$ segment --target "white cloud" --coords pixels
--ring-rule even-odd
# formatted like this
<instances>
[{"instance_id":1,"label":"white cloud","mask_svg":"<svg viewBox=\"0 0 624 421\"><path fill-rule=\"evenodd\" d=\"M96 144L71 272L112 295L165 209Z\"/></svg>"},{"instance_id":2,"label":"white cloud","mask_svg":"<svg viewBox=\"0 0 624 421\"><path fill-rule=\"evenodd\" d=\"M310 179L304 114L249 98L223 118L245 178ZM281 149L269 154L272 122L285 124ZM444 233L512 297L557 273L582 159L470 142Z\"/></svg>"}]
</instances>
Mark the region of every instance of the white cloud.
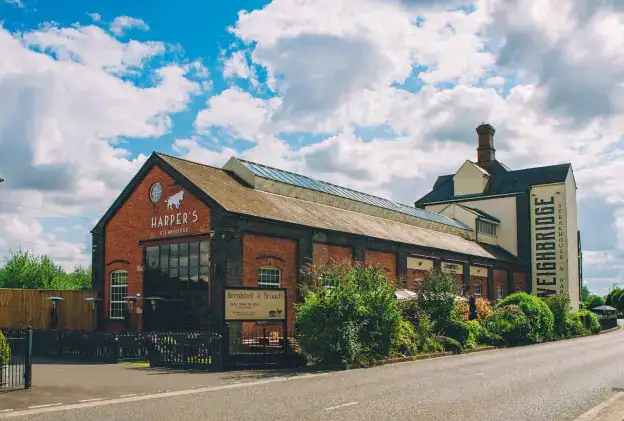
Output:
<instances>
[{"instance_id":1,"label":"white cloud","mask_svg":"<svg viewBox=\"0 0 624 421\"><path fill-rule=\"evenodd\" d=\"M2 185L3 200L49 211L99 217L146 159L144 154L131 154L121 146L120 139L157 137L171 131L171 114L185 110L193 95L202 91L199 83L189 79L189 74L206 76L205 69L197 65L167 64L145 68L146 59L165 51L160 43L119 42L95 27L60 28L49 25L39 30L27 32L20 38L0 27L0 46L4 58L0 64L0 155L11 156L12 160L0 160L0 172L6 180ZM51 213L26 212L21 208L4 206L5 231L11 228L30 232L30 238L38 238L46 244L65 244L59 239L64 233L49 234L42 230L39 219L59 216ZM139 87L118 77L140 70L153 80L150 87ZM4 237L11 247L25 240L17 235ZM67 252L78 260L75 250L68 245ZM57 60L41 51L52 52L57 56ZM47 250L42 245L36 250ZM29 46L38 48L34 52Z\"/></svg>"},{"instance_id":2,"label":"white cloud","mask_svg":"<svg viewBox=\"0 0 624 421\"><path fill-rule=\"evenodd\" d=\"M88 13L88 14L92 19L94 22L98 22L101 21L101 15L98 13Z\"/></svg>"},{"instance_id":3,"label":"white cloud","mask_svg":"<svg viewBox=\"0 0 624 421\"><path fill-rule=\"evenodd\" d=\"M20 0L4 0L5 3L12 4L20 8L24 8L24 5L22 1Z\"/></svg>"},{"instance_id":4,"label":"white cloud","mask_svg":"<svg viewBox=\"0 0 624 421\"><path fill-rule=\"evenodd\" d=\"M110 31L119 36L123 36L127 29L136 28L145 31L149 30L149 27L143 20L127 16L120 16L115 18L113 22L110 25Z\"/></svg>"}]
</instances>

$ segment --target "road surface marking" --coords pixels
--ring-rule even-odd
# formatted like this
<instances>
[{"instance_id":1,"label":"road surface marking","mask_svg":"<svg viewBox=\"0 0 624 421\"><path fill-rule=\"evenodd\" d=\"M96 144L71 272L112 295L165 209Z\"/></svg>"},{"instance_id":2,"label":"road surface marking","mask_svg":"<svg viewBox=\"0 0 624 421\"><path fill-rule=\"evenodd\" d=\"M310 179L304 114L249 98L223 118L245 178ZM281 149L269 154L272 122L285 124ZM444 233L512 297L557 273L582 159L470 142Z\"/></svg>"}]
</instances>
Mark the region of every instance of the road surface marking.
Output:
<instances>
[{"instance_id":1,"label":"road surface marking","mask_svg":"<svg viewBox=\"0 0 624 421\"><path fill-rule=\"evenodd\" d=\"M330 372L318 373L304 374L296 376L268 379L242 383L182 390L169 392L149 394L145 394L123 398L116 398L92 402L88 402L58 406L63 404L55 404L51 408L50 405L45 406L30 407L26 410L12 412L4 414L0 414L0 419L45 413L102 406L143 401L171 397L182 396L212 392L231 389L237 389L283 382L327 376L336 373Z\"/></svg>"},{"instance_id":2,"label":"road surface marking","mask_svg":"<svg viewBox=\"0 0 624 421\"><path fill-rule=\"evenodd\" d=\"M56 404L51 404L41 405L31 406L27 408L29 409L37 409L55 407L63 404L61 403L54 403Z\"/></svg>"},{"instance_id":3,"label":"road surface marking","mask_svg":"<svg viewBox=\"0 0 624 421\"><path fill-rule=\"evenodd\" d=\"M329 411L341 408L358 404L358 402L349 402L351 403L347 403L331 407L325 408L326 411Z\"/></svg>"},{"instance_id":4,"label":"road surface marking","mask_svg":"<svg viewBox=\"0 0 624 421\"><path fill-rule=\"evenodd\" d=\"M14 411L14 409L7 409L3 410L0 410L0 413L5 413Z\"/></svg>"},{"instance_id":5,"label":"road surface marking","mask_svg":"<svg viewBox=\"0 0 624 421\"><path fill-rule=\"evenodd\" d=\"M128 394L124 395L121 395L120 398L125 398L137 396L137 394Z\"/></svg>"},{"instance_id":6,"label":"road surface marking","mask_svg":"<svg viewBox=\"0 0 624 421\"><path fill-rule=\"evenodd\" d=\"M80 403L91 402L92 402L104 400L104 398L93 398L91 399L87 399L77 401Z\"/></svg>"}]
</instances>

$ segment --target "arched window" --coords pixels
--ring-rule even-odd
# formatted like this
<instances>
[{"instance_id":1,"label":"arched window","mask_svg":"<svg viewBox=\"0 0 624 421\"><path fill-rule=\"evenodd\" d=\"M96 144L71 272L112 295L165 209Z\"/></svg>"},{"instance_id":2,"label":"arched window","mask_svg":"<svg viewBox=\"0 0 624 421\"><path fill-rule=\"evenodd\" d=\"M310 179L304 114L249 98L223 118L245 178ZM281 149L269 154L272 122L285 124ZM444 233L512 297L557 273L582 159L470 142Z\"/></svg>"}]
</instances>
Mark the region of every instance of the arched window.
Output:
<instances>
[{"instance_id":1,"label":"arched window","mask_svg":"<svg viewBox=\"0 0 624 421\"><path fill-rule=\"evenodd\" d=\"M117 270L110 273L110 294L109 315L110 319L124 319L124 310L126 306L126 301L124 298L128 293L128 272L124 270Z\"/></svg>"},{"instance_id":2,"label":"arched window","mask_svg":"<svg viewBox=\"0 0 624 421\"><path fill-rule=\"evenodd\" d=\"M503 286L499 286L501 285L497 286L497 300L501 300L505 297L503 297L504 293L504 289Z\"/></svg>"},{"instance_id":3,"label":"arched window","mask_svg":"<svg viewBox=\"0 0 624 421\"><path fill-rule=\"evenodd\" d=\"M280 269L272 267L263 267L259 269L258 278L258 286L261 288L281 288L281 273Z\"/></svg>"}]
</instances>

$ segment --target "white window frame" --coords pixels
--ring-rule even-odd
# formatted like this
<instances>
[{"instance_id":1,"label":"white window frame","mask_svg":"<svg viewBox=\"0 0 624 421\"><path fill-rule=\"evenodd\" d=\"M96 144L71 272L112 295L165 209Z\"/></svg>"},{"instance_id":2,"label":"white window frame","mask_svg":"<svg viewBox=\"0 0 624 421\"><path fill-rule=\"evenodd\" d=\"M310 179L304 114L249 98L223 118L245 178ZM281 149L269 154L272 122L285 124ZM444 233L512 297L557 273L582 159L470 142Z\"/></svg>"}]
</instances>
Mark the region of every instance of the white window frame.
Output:
<instances>
[{"instance_id":1,"label":"white window frame","mask_svg":"<svg viewBox=\"0 0 624 421\"><path fill-rule=\"evenodd\" d=\"M500 285L498 286L497 287L497 300L501 301L504 297L504 287Z\"/></svg>"},{"instance_id":2,"label":"white window frame","mask_svg":"<svg viewBox=\"0 0 624 421\"><path fill-rule=\"evenodd\" d=\"M265 267L261 267L258 272L258 287L263 288L281 288L281 269L274 267L267 266ZM274 279L267 280L263 279L263 275L271 276L276 274L277 272L277 283L274 282Z\"/></svg>"},{"instance_id":3,"label":"white window frame","mask_svg":"<svg viewBox=\"0 0 624 421\"><path fill-rule=\"evenodd\" d=\"M125 270L115 270L110 273L109 280L110 281L109 288L110 295L109 298L109 318L115 320L124 319L123 310L122 310L121 314L114 314L113 304L122 304L126 305L126 300L121 299L117 300L114 300L113 297L126 297L128 294L128 272ZM116 277L121 277L126 283L119 284L115 284L112 280ZM116 308L115 311L119 311Z\"/></svg>"},{"instance_id":4,"label":"white window frame","mask_svg":"<svg viewBox=\"0 0 624 421\"><path fill-rule=\"evenodd\" d=\"M475 284L475 291L474 295L477 297L481 297L482 295L482 285L480 284Z\"/></svg>"},{"instance_id":5,"label":"white window frame","mask_svg":"<svg viewBox=\"0 0 624 421\"><path fill-rule=\"evenodd\" d=\"M478 233L492 236L496 236L496 224L495 224L491 222L479 219L477 221L477 231Z\"/></svg>"}]
</instances>

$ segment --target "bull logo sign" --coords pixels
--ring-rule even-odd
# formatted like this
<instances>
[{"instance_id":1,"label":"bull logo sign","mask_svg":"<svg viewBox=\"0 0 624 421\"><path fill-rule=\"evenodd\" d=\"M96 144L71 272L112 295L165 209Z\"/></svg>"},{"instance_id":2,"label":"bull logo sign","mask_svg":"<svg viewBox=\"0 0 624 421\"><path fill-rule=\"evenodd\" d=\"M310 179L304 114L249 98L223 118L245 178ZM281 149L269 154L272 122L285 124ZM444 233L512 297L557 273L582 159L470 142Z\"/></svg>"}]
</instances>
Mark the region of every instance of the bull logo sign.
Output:
<instances>
[{"instance_id":1,"label":"bull logo sign","mask_svg":"<svg viewBox=\"0 0 624 421\"><path fill-rule=\"evenodd\" d=\"M182 189L181 191L172 196L167 199L167 207L168 211L169 209L173 210L173 205L177 209L181 208L180 207L180 202L184 199L184 195L185 193Z\"/></svg>"},{"instance_id":2,"label":"bull logo sign","mask_svg":"<svg viewBox=\"0 0 624 421\"><path fill-rule=\"evenodd\" d=\"M188 223L197 223L199 218L198 212L194 210L186 212L175 212L180 210L181 204L185 196L185 190L180 190L179 192L171 196L166 199L167 210L175 211L162 216L155 216L151 218L151 229L164 228L158 231L158 236L168 236L185 234L189 233Z\"/></svg>"}]
</instances>

